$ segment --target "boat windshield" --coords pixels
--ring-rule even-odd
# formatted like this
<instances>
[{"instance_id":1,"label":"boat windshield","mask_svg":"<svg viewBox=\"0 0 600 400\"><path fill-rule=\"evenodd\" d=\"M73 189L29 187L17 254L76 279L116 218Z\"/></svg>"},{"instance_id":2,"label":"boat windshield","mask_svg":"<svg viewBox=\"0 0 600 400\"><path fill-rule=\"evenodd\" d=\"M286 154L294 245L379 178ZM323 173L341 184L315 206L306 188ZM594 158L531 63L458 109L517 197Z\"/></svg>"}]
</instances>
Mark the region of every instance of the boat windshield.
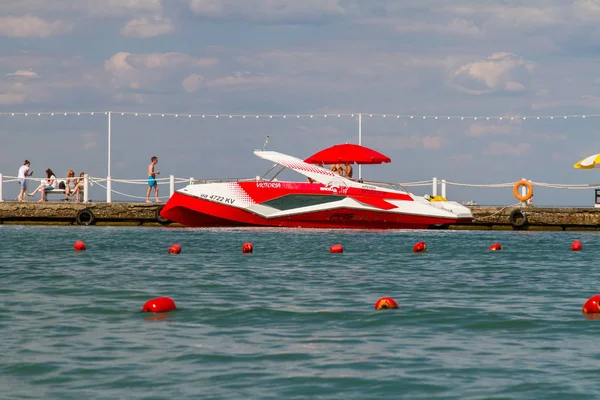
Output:
<instances>
[{"instance_id":1,"label":"boat windshield","mask_svg":"<svg viewBox=\"0 0 600 400\"><path fill-rule=\"evenodd\" d=\"M362 182L361 183L374 186L383 189L400 191L409 193L408 192L402 185L395 183L391 183L375 181L362 180Z\"/></svg>"}]
</instances>

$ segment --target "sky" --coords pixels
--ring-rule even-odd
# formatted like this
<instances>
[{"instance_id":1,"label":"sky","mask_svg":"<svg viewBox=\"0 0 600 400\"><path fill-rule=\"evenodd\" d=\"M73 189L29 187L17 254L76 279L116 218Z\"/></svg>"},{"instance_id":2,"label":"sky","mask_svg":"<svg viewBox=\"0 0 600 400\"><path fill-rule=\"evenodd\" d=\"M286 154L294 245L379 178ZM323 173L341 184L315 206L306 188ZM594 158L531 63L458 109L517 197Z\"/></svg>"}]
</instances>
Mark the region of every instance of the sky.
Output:
<instances>
[{"instance_id":1,"label":"sky","mask_svg":"<svg viewBox=\"0 0 600 400\"><path fill-rule=\"evenodd\" d=\"M455 183L482 185L515 182L522 178L541 183L570 185L600 183L600 170L576 170L572 164L600 150L597 126L600 120L600 0L502 0L401 0L0 0L0 173L13 177L25 158L31 160L35 178L48 168L64 177L69 169L88 172L93 177L108 176L108 119L104 112L111 111L111 175L113 179L145 179L150 156L158 155L161 177L209 179L261 176L271 165L251 153L269 138L268 149L304 158L336 143L358 143L358 112L362 115L361 143L390 156L393 163L361 168L365 179L404 183L439 178ZM447 196L454 201L474 200L481 204L508 205L516 203L510 187L497 188L448 185ZM534 205L593 206L594 189L570 190L534 186ZM114 183L115 200L139 200L145 195L146 186ZM18 193L17 183L4 183L4 199L14 199ZM93 200L103 201L105 194L97 183L91 193ZM408 187L415 194L432 193L432 187ZM161 182L161 195L168 195L168 184Z\"/></svg>"}]
</instances>

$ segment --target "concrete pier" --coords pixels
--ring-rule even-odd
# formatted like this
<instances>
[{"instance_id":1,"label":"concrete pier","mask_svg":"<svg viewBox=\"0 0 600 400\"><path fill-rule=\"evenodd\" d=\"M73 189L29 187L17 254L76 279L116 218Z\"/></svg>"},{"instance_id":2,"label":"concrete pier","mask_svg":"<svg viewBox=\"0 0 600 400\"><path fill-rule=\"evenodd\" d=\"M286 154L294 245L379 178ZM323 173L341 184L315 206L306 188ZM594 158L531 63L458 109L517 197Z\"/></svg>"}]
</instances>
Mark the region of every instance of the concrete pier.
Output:
<instances>
[{"instance_id":1,"label":"concrete pier","mask_svg":"<svg viewBox=\"0 0 600 400\"><path fill-rule=\"evenodd\" d=\"M89 225L118 226L122 225L137 226L161 226L156 215L158 207L162 204L134 203L83 203L61 202L46 202L42 203L32 202L0 202L0 224L20 224L57 225L86 225L89 220L89 215L80 215L80 223L78 223L78 214L84 210L92 213L93 219Z\"/></svg>"},{"instance_id":2,"label":"concrete pier","mask_svg":"<svg viewBox=\"0 0 600 400\"><path fill-rule=\"evenodd\" d=\"M574 207L536 207L532 206L514 207L488 206L471 206L470 208L474 217L472 224L463 224L449 225L447 229L464 230L504 230L557 231L600 230L600 208ZM511 216L515 212L515 216L511 224ZM519 211L525 216L524 220Z\"/></svg>"},{"instance_id":3,"label":"concrete pier","mask_svg":"<svg viewBox=\"0 0 600 400\"><path fill-rule=\"evenodd\" d=\"M180 226L182 225L157 220L157 209L162 204L132 203L93 203L47 202L43 203L31 202L0 202L0 224L78 225L85 225L88 221L91 225L118 226L122 225L137 226ZM522 230L559 231L582 230L600 230L600 208L554 208L527 206L522 207L471 206L474 217L473 223L467 224L453 224L439 229L468 230ZM81 212L86 211L93 215L93 221L89 221L90 215ZM513 217L511 222L511 213L518 211ZM526 216L524 220L518 210Z\"/></svg>"}]
</instances>

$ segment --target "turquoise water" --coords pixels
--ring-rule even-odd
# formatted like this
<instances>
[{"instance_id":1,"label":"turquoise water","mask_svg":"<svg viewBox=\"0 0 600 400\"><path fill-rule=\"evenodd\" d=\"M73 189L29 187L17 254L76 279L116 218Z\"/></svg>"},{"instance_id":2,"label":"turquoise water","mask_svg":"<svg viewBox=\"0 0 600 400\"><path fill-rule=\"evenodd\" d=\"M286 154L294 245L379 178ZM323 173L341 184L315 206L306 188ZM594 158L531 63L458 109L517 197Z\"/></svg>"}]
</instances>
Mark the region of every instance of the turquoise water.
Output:
<instances>
[{"instance_id":1,"label":"turquoise water","mask_svg":"<svg viewBox=\"0 0 600 400\"><path fill-rule=\"evenodd\" d=\"M41 227L0 225L0 297L3 309L0 315L0 397L8 399L486 399L588 399L600 397L598 380L600 322L580 314L585 299L600 292L597 261L600 257L599 234L580 232L501 232L405 231L381 232L248 229L217 230L115 227ZM141 314L142 303L156 296L170 296L179 309L169 314ZM389 295L402 306L399 310L374 311L375 301ZM412 254L412 245L423 239L429 247L426 254ZM89 249L82 254L72 251L75 240L83 240ZM166 252L172 243L182 244L182 254L170 255ZM329 254L329 245L343 243L344 254ZM574 238L583 241L583 252L569 251ZM240 253L245 241L254 243L254 255ZM495 241L505 247L497 253L486 250Z\"/></svg>"}]
</instances>

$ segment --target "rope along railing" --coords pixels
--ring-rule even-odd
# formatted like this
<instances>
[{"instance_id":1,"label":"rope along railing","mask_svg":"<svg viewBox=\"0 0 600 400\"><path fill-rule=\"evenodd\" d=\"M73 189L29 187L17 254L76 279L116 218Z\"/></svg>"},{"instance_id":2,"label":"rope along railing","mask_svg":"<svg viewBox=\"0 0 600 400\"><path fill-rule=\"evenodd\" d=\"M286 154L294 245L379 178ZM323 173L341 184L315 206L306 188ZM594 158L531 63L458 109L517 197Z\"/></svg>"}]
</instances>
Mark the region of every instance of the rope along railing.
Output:
<instances>
[{"instance_id":1,"label":"rope along railing","mask_svg":"<svg viewBox=\"0 0 600 400\"><path fill-rule=\"evenodd\" d=\"M424 186L428 186L432 184L433 180L429 180L425 181L420 181L414 182L400 183L396 184L398 185L406 187L413 187Z\"/></svg>"},{"instance_id":2,"label":"rope along railing","mask_svg":"<svg viewBox=\"0 0 600 400\"><path fill-rule=\"evenodd\" d=\"M121 191L110 189L108 183L144 185L148 185L148 179L113 179L97 177L91 177L86 174L83 178L83 192L84 202L88 202L88 188L97 185L103 189L108 193L113 193L127 198L138 199L145 199L147 196L142 196L132 195ZM168 182L170 191L169 195L159 196L159 199L168 199L174 194L175 184L190 184L194 182L194 178L177 178L172 175L167 178L156 178L157 184L164 184ZM20 182L21 178L14 176L4 176L0 173L0 201L4 201L3 192L3 183L7 183ZM39 178L25 177L25 181L30 182L34 182L36 186L42 182L47 180L47 178ZM52 190L45 193L62 193L65 191L59 188L57 183ZM56 181L67 183L69 179L75 179L72 177L58 177ZM108 195L106 199L111 199ZM105 186L103 183L107 183ZM110 200L106 202L112 202Z\"/></svg>"},{"instance_id":3,"label":"rope along railing","mask_svg":"<svg viewBox=\"0 0 600 400\"><path fill-rule=\"evenodd\" d=\"M489 188L496 188L511 187L515 185L515 182L502 183L494 184L479 184L459 183L446 181L445 184L450 185L462 187L468 187Z\"/></svg>"},{"instance_id":4,"label":"rope along railing","mask_svg":"<svg viewBox=\"0 0 600 400\"><path fill-rule=\"evenodd\" d=\"M117 190L111 189L112 194L117 194L124 197L128 198L139 199L145 199L145 196L138 196L127 194ZM108 187L97 182L94 182L99 186L105 189ZM170 198L170 195L166 196L160 196L157 198L162 199L166 199ZM137 182L127 182L130 183L139 183Z\"/></svg>"}]
</instances>

